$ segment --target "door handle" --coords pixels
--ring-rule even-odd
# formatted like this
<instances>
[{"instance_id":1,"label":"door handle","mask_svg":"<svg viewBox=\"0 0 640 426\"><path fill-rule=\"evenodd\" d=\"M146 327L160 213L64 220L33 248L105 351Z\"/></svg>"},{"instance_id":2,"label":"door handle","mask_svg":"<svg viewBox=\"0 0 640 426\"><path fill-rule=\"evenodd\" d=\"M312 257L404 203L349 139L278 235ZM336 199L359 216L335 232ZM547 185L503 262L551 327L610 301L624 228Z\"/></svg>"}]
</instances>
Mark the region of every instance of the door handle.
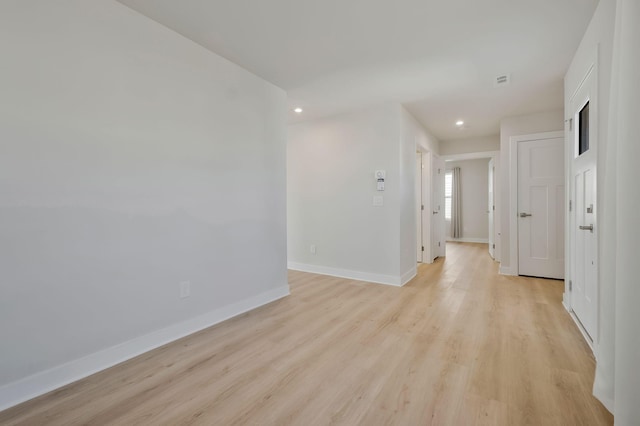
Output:
<instances>
[{"instance_id":1,"label":"door handle","mask_svg":"<svg viewBox=\"0 0 640 426\"><path fill-rule=\"evenodd\" d=\"M592 224L588 226L579 226L579 229L582 230L590 230L588 231L593 232L593 226Z\"/></svg>"},{"instance_id":2,"label":"door handle","mask_svg":"<svg viewBox=\"0 0 640 426\"><path fill-rule=\"evenodd\" d=\"M438 214L438 211L434 211L431 213L435 214Z\"/></svg>"},{"instance_id":3,"label":"door handle","mask_svg":"<svg viewBox=\"0 0 640 426\"><path fill-rule=\"evenodd\" d=\"M526 213L521 213L518 215L522 218L528 217L532 216L532 214Z\"/></svg>"}]
</instances>

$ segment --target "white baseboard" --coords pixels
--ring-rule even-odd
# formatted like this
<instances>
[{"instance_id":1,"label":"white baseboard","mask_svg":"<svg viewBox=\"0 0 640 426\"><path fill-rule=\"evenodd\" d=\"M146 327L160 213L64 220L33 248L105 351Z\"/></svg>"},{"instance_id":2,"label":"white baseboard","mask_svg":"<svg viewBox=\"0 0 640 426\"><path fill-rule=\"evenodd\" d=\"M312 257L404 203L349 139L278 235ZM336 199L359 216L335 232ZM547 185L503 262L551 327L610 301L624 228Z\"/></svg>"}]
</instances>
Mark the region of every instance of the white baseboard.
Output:
<instances>
[{"instance_id":1,"label":"white baseboard","mask_svg":"<svg viewBox=\"0 0 640 426\"><path fill-rule=\"evenodd\" d=\"M565 308L569 313L571 312L570 301L569 299L570 295L569 293L565 291L563 294L563 298L562 303Z\"/></svg>"},{"instance_id":2,"label":"white baseboard","mask_svg":"<svg viewBox=\"0 0 640 426\"><path fill-rule=\"evenodd\" d=\"M595 386L594 386L593 390L593 394L605 407L609 412L615 415L614 410L614 400L610 399L608 395L605 395L605 391L604 391L599 388Z\"/></svg>"},{"instance_id":3,"label":"white baseboard","mask_svg":"<svg viewBox=\"0 0 640 426\"><path fill-rule=\"evenodd\" d=\"M401 280L401 286L403 286L413 279L417 274L417 266L414 266L409 270L403 274L402 273Z\"/></svg>"},{"instance_id":4,"label":"white baseboard","mask_svg":"<svg viewBox=\"0 0 640 426\"><path fill-rule=\"evenodd\" d=\"M0 411L26 401L120 363L171 342L199 331L236 316L289 295L289 286L285 285L235 303L209 312L203 315L178 323L157 331L141 336L114 346L27 377L18 381L0 387Z\"/></svg>"},{"instance_id":5,"label":"white baseboard","mask_svg":"<svg viewBox=\"0 0 640 426\"><path fill-rule=\"evenodd\" d=\"M571 318L574 322L579 330L588 346L589 346L597 362L597 356L596 352L594 348L594 342L593 342L581 323L573 311L574 310L569 310L569 314Z\"/></svg>"},{"instance_id":6,"label":"white baseboard","mask_svg":"<svg viewBox=\"0 0 640 426\"><path fill-rule=\"evenodd\" d=\"M403 276L395 276L363 272L345 269L322 266L298 263L296 262L288 262L288 268L293 270L337 277L351 279L368 282L396 286L403 286Z\"/></svg>"},{"instance_id":7,"label":"white baseboard","mask_svg":"<svg viewBox=\"0 0 640 426\"><path fill-rule=\"evenodd\" d=\"M501 265L499 269L499 273L502 275L517 276L517 272L516 274L509 266L503 266Z\"/></svg>"},{"instance_id":8,"label":"white baseboard","mask_svg":"<svg viewBox=\"0 0 640 426\"><path fill-rule=\"evenodd\" d=\"M488 238L447 238L446 242L454 242L473 243L483 243L488 244Z\"/></svg>"}]
</instances>

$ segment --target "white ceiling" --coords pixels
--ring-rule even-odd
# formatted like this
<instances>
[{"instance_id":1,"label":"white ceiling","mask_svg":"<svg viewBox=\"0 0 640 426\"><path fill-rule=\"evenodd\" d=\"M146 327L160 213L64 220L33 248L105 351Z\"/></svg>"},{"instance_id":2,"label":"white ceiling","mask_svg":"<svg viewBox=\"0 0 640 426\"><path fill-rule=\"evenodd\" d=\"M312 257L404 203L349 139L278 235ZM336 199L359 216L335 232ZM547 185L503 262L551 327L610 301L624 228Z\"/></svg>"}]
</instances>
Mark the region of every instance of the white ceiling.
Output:
<instances>
[{"instance_id":1,"label":"white ceiling","mask_svg":"<svg viewBox=\"0 0 640 426\"><path fill-rule=\"evenodd\" d=\"M498 134L500 118L561 107L563 103L563 77L599 0L198 0L118 0L123 3L286 90L288 94L291 110L298 105L305 109L303 114L290 113L291 122L324 116L376 103L395 101L402 103L439 139L446 140ZM512 81L508 86L497 88L493 86L494 77L510 72ZM457 119L464 119L467 129L459 130L454 124Z\"/></svg>"}]
</instances>

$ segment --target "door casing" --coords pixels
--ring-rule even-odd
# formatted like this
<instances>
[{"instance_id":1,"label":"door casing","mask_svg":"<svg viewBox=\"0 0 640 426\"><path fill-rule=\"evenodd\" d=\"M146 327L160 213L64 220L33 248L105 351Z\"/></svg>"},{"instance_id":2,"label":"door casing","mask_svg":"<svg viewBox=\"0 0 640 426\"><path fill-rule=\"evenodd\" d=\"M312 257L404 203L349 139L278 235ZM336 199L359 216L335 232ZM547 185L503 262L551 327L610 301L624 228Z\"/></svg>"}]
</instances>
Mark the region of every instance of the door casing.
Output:
<instances>
[{"instance_id":1,"label":"door casing","mask_svg":"<svg viewBox=\"0 0 640 426\"><path fill-rule=\"evenodd\" d=\"M493 243L495 246L493 257L495 261L500 262L501 256L501 241L500 220L502 212L501 211L501 195L497 183L500 182L501 171L500 160L500 151L483 151L469 153L444 155L440 157L446 162L482 159L488 159L493 162L494 168L494 194L493 192L495 210L493 210L493 218L494 222L493 233Z\"/></svg>"},{"instance_id":2,"label":"door casing","mask_svg":"<svg viewBox=\"0 0 640 426\"><path fill-rule=\"evenodd\" d=\"M512 275L519 275L518 232L518 183L517 179L518 175L518 143L526 141L565 138L564 132L560 131L553 132L548 132L525 135L513 136L510 139L510 174L509 191L510 195L509 206L509 225L510 230L509 241L510 264L511 263L510 271Z\"/></svg>"},{"instance_id":3,"label":"door casing","mask_svg":"<svg viewBox=\"0 0 640 426\"><path fill-rule=\"evenodd\" d=\"M489 162L488 169L488 185L489 189L488 200L488 208L489 248L489 252L491 257L495 260L495 189L495 162L492 157Z\"/></svg>"},{"instance_id":4,"label":"door casing","mask_svg":"<svg viewBox=\"0 0 640 426\"><path fill-rule=\"evenodd\" d=\"M564 231L565 223L564 207L566 197L564 151L564 137L559 138L519 141L517 145L518 153L518 174L517 178L518 190L518 214L529 213L531 217L518 217L518 274L558 279L564 279L565 269Z\"/></svg>"},{"instance_id":5,"label":"door casing","mask_svg":"<svg viewBox=\"0 0 640 426\"><path fill-rule=\"evenodd\" d=\"M417 188L415 192L416 202L416 222L421 222L416 224L417 240L416 249L418 252L416 258L423 263L433 263L432 246L431 241L432 225L431 221L432 189L432 175L431 177L432 164L431 159L433 154L429 151L417 145L416 172L420 171L421 176L417 176L416 181ZM424 205L424 209L420 209L420 205ZM420 250L424 247L424 251Z\"/></svg>"},{"instance_id":6,"label":"door casing","mask_svg":"<svg viewBox=\"0 0 640 426\"><path fill-rule=\"evenodd\" d=\"M416 186L415 191L416 221L416 259L418 263L422 263L424 259L423 256L424 255L423 234L422 230L423 226L423 216L422 211L424 204L422 193L423 171L424 167L422 163L422 154L419 150L416 154L416 177L415 182Z\"/></svg>"},{"instance_id":7,"label":"door casing","mask_svg":"<svg viewBox=\"0 0 640 426\"><path fill-rule=\"evenodd\" d=\"M599 242L599 229L598 216L599 206L597 186L597 157L599 137L598 68L598 53L596 49L580 83L570 97L565 123L566 135L565 146L567 187L569 196L566 204L572 203L571 212L567 206L567 214L566 255L567 263L566 267L565 292L563 296L563 303L574 319L589 346L597 353L599 338L599 270L598 248ZM588 333L583 323L574 312L573 289L575 285L577 261L576 245L576 234L578 226L587 224L578 223L575 181L575 176L579 170L585 170L585 159L577 156L576 139L576 114L588 100L590 110L590 124L589 128L590 138L589 154L592 158L586 161L591 164L594 184L592 199L594 209L591 217L594 228L593 238L594 250L593 257L594 267L591 272L591 278L595 279L595 288L593 293L591 329Z\"/></svg>"},{"instance_id":8,"label":"door casing","mask_svg":"<svg viewBox=\"0 0 640 426\"><path fill-rule=\"evenodd\" d=\"M436 155L432 154L432 168L431 172L432 178L432 200L430 213L431 215L431 259L434 260L438 257L442 257L446 256L446 239L444 211L444 185L445 163L443 159Z\"/></svg>"}]
</instances>

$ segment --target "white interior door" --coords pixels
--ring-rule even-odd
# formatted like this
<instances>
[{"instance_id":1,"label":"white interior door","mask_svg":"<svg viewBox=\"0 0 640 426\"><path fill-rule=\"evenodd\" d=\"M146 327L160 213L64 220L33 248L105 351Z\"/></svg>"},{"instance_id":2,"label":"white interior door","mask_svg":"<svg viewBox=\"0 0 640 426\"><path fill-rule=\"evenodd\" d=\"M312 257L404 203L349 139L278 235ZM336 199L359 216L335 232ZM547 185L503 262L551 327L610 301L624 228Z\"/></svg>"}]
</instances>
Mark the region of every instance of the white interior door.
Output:
<instances>
[{"instance_id":1,"label":"white interior door","mask_svg":"<svg viewBox=\"0 0 640 426\"><path fill-rule=\"evenodd\" d=\"M560 138L520 141L517 146L518 154L518 274L524 275L560 279L564 278L564 202L565 196L564 173L564 139Z\"/></svg>"},{"instance_id":2,"label":"white interior door","mask_svg":"<svg viewBox=\"0 0 640 426\"><path fill-rule=\"evenodd\" d=\"M598 281L597 259L596 204L596 151L595 146L597 142L596 119L591 101L593 75L590 74L571 101L571 109L574 115L571 119L569 136L573 146L571 163L571 209L570 216L571 226L570 230L571 274L571 307L586 332L594 340L597 323L597 303Z\"/></svg>"},{"instance_id":3,"label":"white interior door","mask_svg":"<svg viewBox=\"0 0 640 426\"><path fill-rule=\"evenodd\" d=\"M446 256L445 237L444 193L445 181L444 182L445 170L444 162L439 156L432 155L432 192L433 196L431 205L432 227L431 225L432 237L432 253L433 259Z\"/></svg>"},{"instance_id":4,"label":"white interior door","mask_svg":"<svg viewBox=\"0 0 640 426\"><path fill-rule=\"evenodd\" d=\"M489 252L491 257L495 259L495 250L494 227L495 222L494 217L495 208L494 195L494 185L495 181L494 177L495 173L495 168L494 161L492 158L489 162L488 177L488 186L489 190L488 195L488 217L489 239Z\"/></svg>"}]
</instances>

